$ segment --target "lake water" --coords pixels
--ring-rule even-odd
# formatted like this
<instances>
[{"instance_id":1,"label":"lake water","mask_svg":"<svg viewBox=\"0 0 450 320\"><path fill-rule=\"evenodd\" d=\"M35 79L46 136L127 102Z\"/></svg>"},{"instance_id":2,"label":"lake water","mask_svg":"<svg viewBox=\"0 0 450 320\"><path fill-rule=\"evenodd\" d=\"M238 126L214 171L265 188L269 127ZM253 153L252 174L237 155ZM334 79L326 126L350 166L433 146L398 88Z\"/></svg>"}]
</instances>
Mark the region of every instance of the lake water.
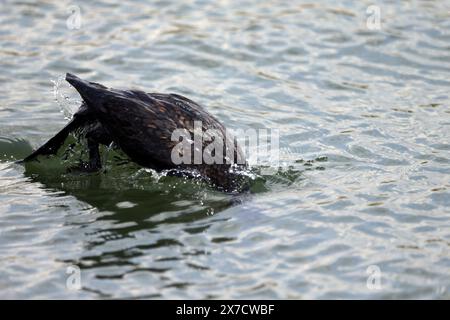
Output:
<instances>
[{"instance_id":1,"label":"lake water","mask_svg":"<svg viewBox=\"0 0 450 320\"><path fill-rule=\"evenodd\" d=\"M450 5L449 1L187 1L123 2L106 1L40 2L3 0L0 15L0 298L292 298L388 298L450 298ZM176 92L199 102L230 128L279 130L280 163L268 163L276 171L258 177L253 193L236 202L232 197L191 181L162 177L131 164L121 165L113 151L104 156L108 159L107 173L80 175L66 173L63 160L56 156L25 167L14 163L61 129L80 98L73 89L60 79L67 72L117 88L139 88L149 92Z\"/></svg>"}]
</instances>

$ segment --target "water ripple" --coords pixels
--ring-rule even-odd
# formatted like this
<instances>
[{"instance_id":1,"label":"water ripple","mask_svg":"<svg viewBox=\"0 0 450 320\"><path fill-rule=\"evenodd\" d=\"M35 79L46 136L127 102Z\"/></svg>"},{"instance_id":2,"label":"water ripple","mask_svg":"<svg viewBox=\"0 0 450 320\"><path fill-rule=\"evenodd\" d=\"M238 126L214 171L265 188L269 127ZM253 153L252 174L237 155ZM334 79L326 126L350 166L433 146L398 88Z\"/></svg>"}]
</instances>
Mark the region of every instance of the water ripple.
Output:
<instances>
[{"instance_id":1,"label":"water ripple","mask_svg":"<svg viewBox=\"0 0 450 320\"><path fill-rule=\"evenodd\" d=\"M125 4L106 0L80 3L82 18L81 29L67 29L68 8L61 2L43 2L38 6L27 2L7 0L0 15L0 102L0 296L6 298L362 298L449 298L450 203L449 84L450 58L449 5L440 1L381 3L381 30L369 30L366 25L368 1L349 2L259 1L185 1L148 3L138 0ZM281 167L269 161L263 164L273 171L255 181L255 194L235 200L194 182L156 175L108 155L108 173L83 176L66 174L58 157L25 167L13 164L62 127L79 102L76 93L58 80L67 71L114 87L141 88L147 91L176 92L201 102L230 128L279 128ZM66 288L67 266L78 265L82 273L82 290L74 291ZM368 288L368 268L375 266L381 271L381 290ZM261 173L264 166L254 168L256 174Z\"/></svg>"}]
</instances>

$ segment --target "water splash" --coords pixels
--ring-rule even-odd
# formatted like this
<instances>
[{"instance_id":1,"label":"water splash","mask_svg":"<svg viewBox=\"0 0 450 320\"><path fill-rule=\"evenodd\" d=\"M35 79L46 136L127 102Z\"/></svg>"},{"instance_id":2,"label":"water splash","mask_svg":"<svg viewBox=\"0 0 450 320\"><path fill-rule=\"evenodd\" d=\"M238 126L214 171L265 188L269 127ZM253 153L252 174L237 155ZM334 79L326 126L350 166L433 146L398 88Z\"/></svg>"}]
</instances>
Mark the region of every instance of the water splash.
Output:
<instances>
[{"instance_id":1,"label":"water splash","mask_svg":"<svg viewBox=\"0 0 450 320\"><path fill-rule=\"evenodd\" d=\"M54 98L60 108L60 112L64 115L65 119L70 120L75 112L77 111L82 101L71 96L70 91L71 93L71 88L65 81L65 75L60 75L54 80L50 80L53 84L53 92Z\"/></svg>"},{"instance_id":2,"label":"water splash","mask_svg":"<svg viewBox=\"0 0 450 320\"><path fill-rule=\"evenodd\" d=\"M110 152L110 151L116 147L114 142L111 142L108 146L104 148L104 151L102 157L103 170L106 174L107 168L107 164Z\"/></svg>"}]
</instances>

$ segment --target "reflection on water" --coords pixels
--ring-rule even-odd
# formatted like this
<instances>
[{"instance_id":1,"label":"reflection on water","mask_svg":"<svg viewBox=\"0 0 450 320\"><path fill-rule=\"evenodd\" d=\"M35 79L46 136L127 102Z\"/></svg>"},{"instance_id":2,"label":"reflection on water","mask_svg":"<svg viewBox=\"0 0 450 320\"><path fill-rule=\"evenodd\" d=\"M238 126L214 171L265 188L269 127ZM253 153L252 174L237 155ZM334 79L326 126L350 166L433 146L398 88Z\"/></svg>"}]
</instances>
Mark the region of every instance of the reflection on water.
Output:
<instances>
[{"instance_id":1,"label":"reflection on water","mask_svg":"<svg viewBox=\"0 0 450 320\"><path fill-rule=\"evenodd\" d=\"M95 279L121 279L131 273L146 272L162 273L171 269L168 265L162 268L157 260L153 266L146 266L132 260L144 256L146 251L153 252L157 250L169 250L173 247L184 246L177 239L176 234L164 233L159 236L160 232L172 225L182 228L193 234L207 230L213 222L227 220L223 218L212 218L213 214L229 207L233 204L232 199L224 194L204 191L206 187L177 178L156 180L149 177L149 173L142 169L136 172L123 170L105 174L92 174L83 176L67 174L63 177L43 174L24 173L34 181L41 183L48 190L63 191L65 196L69 195L102 213L94 217L90 216L66 221L67 226L80 230L79 236L84 239L84 255L75 257L68 257L59 261L69 265L76 265L83 271L113 269L95 275ZM94 292L103 297L113 297L113 293L92 287L87 283L85 290ZM129 243L125 246L110 246L113 242ZM160 297L160 294L150 294L150 296ZM143 239L138 240L140 233ZM151 234L157 234L156 238Z\"/></svg>"},{"instance_id":2,"label":"reflection on water","mask_svg":"<svg viewBox=\"0 0 450 320\"><path fill-rule=\"evenodd\" d=\"M80 2L81 23L69 28L70 9L62 2L31 3L7 0L0 15L0 297L5 298L365 298L450 298L450 195L450 113L448 96L450 63L450 7L444 1L377 2L381 12L380 28L367 28L367 9L373 2L322 1L311 3L304 1L193 1L116 3L105 0L96 3ZM256 166L252 172L257 177L251 194L237 198L216 191L201 183L157 174L117 159L114 151L108 152L107 172L85 175L66 172L70 161L57 156L24 166L13 163L60 130L80 101L75 91L58 79L67 71L117 88L139 88L149 92L177 92L199 102L231 129L278 129L280 133L280 169L273 163L270 174L263 175L264 166ZM68 266L80 266L82 290L70 290L66 285ZM367 285L373 270L380 270L380 288Z\"/></svg>"}]
</instances>

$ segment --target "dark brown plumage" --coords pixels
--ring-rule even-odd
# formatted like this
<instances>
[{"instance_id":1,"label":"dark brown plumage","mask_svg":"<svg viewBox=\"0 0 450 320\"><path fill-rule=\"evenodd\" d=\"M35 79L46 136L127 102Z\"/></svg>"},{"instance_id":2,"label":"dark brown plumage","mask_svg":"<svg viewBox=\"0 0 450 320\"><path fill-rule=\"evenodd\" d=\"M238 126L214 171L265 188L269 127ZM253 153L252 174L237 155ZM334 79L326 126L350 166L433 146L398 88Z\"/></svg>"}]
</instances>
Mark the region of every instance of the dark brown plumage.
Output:
<instances>
[{"instance_id":1,"label":"dark brown plumage","mask_svg":"<svg viewBox=\"0 0 450 320\"><path fill-rule=\"evenodd\" d=\"M29 161L38 155L55 153L62 144L69 133L81 127L89 127L85 135L88 142L90 160L87 169L92 170L97 170L101 167L98 144L109 144L113 141L133 161L143 166L157 170L174 169L173 173L191 176L197 175L210 182L216 187L227 192L237 192L245 190L247 186L243 175L236 172L232 168L243 169L246 165L242 151L236 142L227 138L225 128L220 122L202 107L193 101L177 94L147 93L135 90L115 90L96 83L85 81L71 74L66 74L66 80L77 89L83 99L82 105L69 124L54 137L24 160ZM231 158L227 163L225 147L220 163L206 164L208 163L193 164L194 154L193 145L191 150L192 164L175 164L172 159L172 152L179 141L172 141L172 133L177 129L185 129L194 137L194 121L201 121L202 131L213 129L217 130L223 146L232 146ZM202 144L202 150L212 142L204 140Z\"/></svg>"}]
</instances>

